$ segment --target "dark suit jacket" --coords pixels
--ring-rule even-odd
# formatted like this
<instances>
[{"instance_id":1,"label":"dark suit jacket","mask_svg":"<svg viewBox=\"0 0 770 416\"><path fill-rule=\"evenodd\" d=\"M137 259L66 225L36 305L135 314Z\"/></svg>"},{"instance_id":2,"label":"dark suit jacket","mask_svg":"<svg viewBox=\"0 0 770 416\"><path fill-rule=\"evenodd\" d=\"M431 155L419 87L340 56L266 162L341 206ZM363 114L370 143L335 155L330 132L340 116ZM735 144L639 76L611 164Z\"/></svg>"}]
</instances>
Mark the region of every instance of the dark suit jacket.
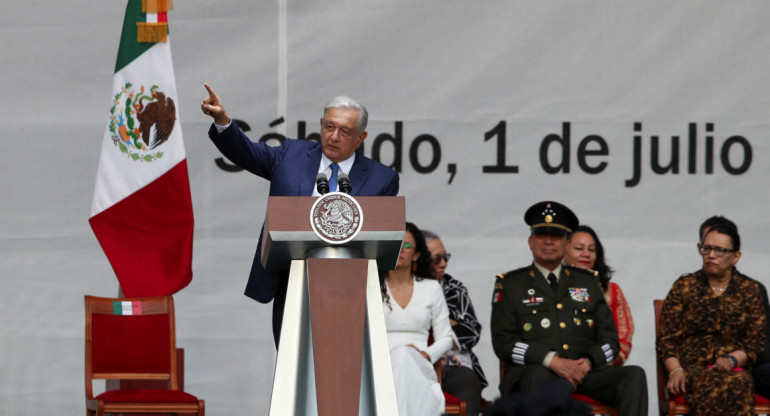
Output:
<instances>
[{"instance_id":1,"label":"dark suit jacket","mask_svg":"<svg viewBox=\"0 0 770 416\"><path fill-rule=\"evenodd\" d=\"M315 180L321 160L322 151L320 143L313 141L286 139L282 145L273 147L262 143L254 143L241 131L234 122L220 134L213 125L209 130L209 137L224 156L238 166L271 182L269 196L310 196L314 190ZM275 298L273 324L277 343L285 297L287 272L268 272L261 265L261 239L261 233L244 295L266 304ZM396 196L399 188L399 176L395 171L373 160L357 154L348 176L352 187L351 196Z\"/></svg>"}]
</instances>

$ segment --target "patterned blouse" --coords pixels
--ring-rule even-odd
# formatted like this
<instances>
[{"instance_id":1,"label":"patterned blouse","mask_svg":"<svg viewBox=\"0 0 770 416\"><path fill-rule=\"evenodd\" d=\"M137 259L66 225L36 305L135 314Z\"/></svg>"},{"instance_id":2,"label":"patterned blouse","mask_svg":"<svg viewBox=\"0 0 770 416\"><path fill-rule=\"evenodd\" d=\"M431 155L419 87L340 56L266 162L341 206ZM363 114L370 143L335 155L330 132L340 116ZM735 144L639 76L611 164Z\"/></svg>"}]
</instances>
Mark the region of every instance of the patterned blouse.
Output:
<instances>
[{"instance_id":1,"label":"patterned blouse","mask_svg":"<svg viewBox=\"0 0 770 416\"><path fill-rule=\"evenodd\" d=\"M765 347L765 331L766 317L762 302L762 297L758 283L734 270L729 284L721 296L716 296L710 286L707 278L700 270L692 274L683 275L676 281L666 297L661 314L661 334L657 340L658 357L662 360L671 357L678 358L682 366L706 366L714 363L716 359L736 350L743 350L749 358L746 367L751 367Z\"/></svg>"},{"instance_id":2,"label":"patterned blouse","mask_svg":"<svg viewBox=\"0 0 770 416\"><path fill-rule=\"evenodd\" d=\"M616 283L610 282L608 286L608 290L605 294L605 299L612 312L617 329L620 348L619 354L613 362L613 365L621 366L626 362L630 353L632 346L632 339L634 331L634 325L629 305L624 296L620 288Z\"/></svg>"},{"instance_id":3,"label":"patterned blouse","mask_svg":"<svg viewBox=\"0 0 770 416\"><path fill-rule=\"evenodd\" d=\"M449 275L445 274L441 283L444 294L449 311L449 318L457 323L452 328L458 340L461 351L469 353L471 357L474 371L481 383L482 389L488 385L486 378L477 358L471 349L478 343L480 336L482 327L477 319L466 287L459 281L453 278ZM449 365L452 365L452 360L449 360Z\"/></svg>"}]
</instances>

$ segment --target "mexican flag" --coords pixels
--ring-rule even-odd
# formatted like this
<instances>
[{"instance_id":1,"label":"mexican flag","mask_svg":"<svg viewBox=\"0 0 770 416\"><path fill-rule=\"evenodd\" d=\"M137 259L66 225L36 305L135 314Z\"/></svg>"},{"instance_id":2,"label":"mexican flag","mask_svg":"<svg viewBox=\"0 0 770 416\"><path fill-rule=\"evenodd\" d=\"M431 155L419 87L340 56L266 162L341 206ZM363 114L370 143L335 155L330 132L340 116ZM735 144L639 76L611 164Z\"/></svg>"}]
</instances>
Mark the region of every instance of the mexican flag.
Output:
<instances>
[{"instance_id":1,"label":"mexican flag","mask_svg":"<svg viewBox=\"0 0 770 416\"><path fill-rule=\"evenodd\" d=\"M194 221L185 153L180 122L177 117L177 95L168 34L167 13L172 7L171 0L128 0L116 65L107 128L104 136L89 222L115 272L125 297L153 296L173 294L186 286L192 279L192 248Z\"/></svg>"}]
</instances>

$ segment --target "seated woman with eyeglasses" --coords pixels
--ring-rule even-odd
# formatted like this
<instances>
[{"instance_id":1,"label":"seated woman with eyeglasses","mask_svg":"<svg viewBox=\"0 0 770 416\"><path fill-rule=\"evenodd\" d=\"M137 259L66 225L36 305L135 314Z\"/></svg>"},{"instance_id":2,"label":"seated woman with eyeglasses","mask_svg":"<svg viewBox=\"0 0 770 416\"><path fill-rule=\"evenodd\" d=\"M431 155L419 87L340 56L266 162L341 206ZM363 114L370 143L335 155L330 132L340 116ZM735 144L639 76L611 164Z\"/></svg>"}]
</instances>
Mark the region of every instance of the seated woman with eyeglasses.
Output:
<instances>
[{"instance_id":1,"label":"seated woman with eyeglasses","mask_svg":"<svg viewBox=\"0 0 770 416\"><path fill-rule=\"evenodd\" d=\"M481 392L488 384L484 373L477 358L472 349L478 342L480 338L482 327L476 316L467 288L462 283L445 272L451 255L446 250L439 236L434 232L422 229L431 257L433 276L440 282L449 311L450 323L454 334L452 350L447 354L446 366L443 378L443 386L444 391L455 396L467 404L467 415L478 415L481 410Z\"/></svg>"},{"instance_id":2,"label":"seated woman with eyeglasses","mask_svg":"<svg viewBox=\"0 0 770 416\"><path fill-rule=\"evenodd\" d=\"M668 374L666 389L672 395L684 395L693 415L754 415L753 382L750 369L764 348L766 319L758 283L738 272L735 266L740 258L740 236L735 228L728 225L717 225L707 231L699 248L703 261L701 270L681 276L674 284L665 299L660 318L660 334L657 339L658 357L664 365Z\"/></svg>"},{"instance_id":3,"label":"seated woman with eyeglasses","mask_svg":"<svg viewBox=\"0 0 770 416\"><path fill-rule=\"evenodd\" d=\"M387 333L399 412L401 416L441 415L444 411L445 406L443 393L433 366L452 346L453 341L447 306L440 284L433 278L431 267L431 257L422 234L414 224L407 222L402 247L395 270L379 274ZM427 344L432 329L433 344Z\"/></svg>"}]
</instances>

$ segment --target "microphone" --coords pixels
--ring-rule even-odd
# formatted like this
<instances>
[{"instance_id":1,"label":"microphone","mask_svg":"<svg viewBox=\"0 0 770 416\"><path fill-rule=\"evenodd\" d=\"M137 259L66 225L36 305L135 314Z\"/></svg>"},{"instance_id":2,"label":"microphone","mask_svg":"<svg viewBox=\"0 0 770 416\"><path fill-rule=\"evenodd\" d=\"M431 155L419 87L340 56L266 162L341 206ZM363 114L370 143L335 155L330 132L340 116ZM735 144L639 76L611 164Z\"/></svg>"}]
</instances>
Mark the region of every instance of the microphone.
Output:
<instances>
[{"instance_id":1,"label":"microphone","mask_svg":"<svg viewBox=\"0 0 770 416\"><path fill-rule=\"evenodd\" d=\"M338 189L342 192L349 194L352 189L348 175L342 172L340 172L338 176Z\"/></svg>"},{"instance_id":2,"label":"microphone","mask_svg":"<svg viewBox=\"0 0 770 416\"><path fill-rule=\"evenodd\" d=\"M316 188L320 195L323 195L329 192L329 184L327 176L322 172L316 176Z\"/></svg>"}]
</instances>

